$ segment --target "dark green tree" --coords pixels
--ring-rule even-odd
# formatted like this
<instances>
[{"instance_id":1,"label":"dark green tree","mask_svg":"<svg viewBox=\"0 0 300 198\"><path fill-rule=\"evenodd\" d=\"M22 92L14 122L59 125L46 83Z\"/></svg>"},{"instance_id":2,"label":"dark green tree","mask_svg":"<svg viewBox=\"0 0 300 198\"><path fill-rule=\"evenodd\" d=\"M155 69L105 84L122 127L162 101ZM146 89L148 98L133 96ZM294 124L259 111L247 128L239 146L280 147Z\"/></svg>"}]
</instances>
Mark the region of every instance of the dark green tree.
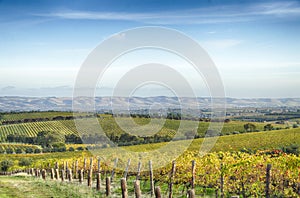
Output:
<instances>
[{"instance_id":1,"label":"dark green tree","mask_svg":"<svg viewBox=\"0 0 300 198\"><path fill-rule=\"evenodd\" d=\"M8 169L14 165L13 161L9 160L10 159L6 159L2 161L1 161L0 165L1 169L1 171L5 171L4 172L8 170Z\"/></svg>"},{"instance_id":2,"label":"dark green tree","mask_svg":"<svg viewBox=\"0 0 300 198\"><path fill-rule=\"evenodd\" d=\"M53 131L42 131L37 134L36 140L35 142L45 148L45 147L52 148L52 145L58 143L64 143L65 139L64 135L61 134L61 133Z\"/></svg>"}]
</instances>

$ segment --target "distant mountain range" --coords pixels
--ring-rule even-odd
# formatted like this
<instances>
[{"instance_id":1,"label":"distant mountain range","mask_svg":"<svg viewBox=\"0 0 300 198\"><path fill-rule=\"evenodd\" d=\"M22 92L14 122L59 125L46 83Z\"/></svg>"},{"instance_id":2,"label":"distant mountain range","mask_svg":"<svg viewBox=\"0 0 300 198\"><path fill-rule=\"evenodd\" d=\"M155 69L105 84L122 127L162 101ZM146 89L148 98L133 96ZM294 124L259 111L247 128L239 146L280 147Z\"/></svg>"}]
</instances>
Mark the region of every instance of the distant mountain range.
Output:
<instances>
[{"instance_id":1,"label":"distant mountain range","mask_svg":"<svg viewBox=\"0 0 300 198\"><path fill-rule=\"evenodd\" d=\"M16 97L9 96L5 97L0 97L0 112L17 111L45 111L49 110L62 111L68 111L72 110L72 104L73 102L71 97ZM123 97L114 97L112 101L110 97L95 97L95 104L96 110L111 110L111 104L113 104L115 108L127 108L129 102L131 108L141 109L156 108L175 108L179 107L179 103L177 97L156 96L158 97L133 97L129 98ZM300 107L300 98L245 98L241 99L235 98L226 98L226 102L227 108L246 107L258 107L256 108L265 107ZM196 107L197 103L193 98L186 97L180 99L182 106L190 108ZM210 97L205 97L203 98L198 98L198 105L202 108L208 108L210 105ZM90 101L83 98L79 101L84 104L84 103Z\"/></svg>"}]
</instances>

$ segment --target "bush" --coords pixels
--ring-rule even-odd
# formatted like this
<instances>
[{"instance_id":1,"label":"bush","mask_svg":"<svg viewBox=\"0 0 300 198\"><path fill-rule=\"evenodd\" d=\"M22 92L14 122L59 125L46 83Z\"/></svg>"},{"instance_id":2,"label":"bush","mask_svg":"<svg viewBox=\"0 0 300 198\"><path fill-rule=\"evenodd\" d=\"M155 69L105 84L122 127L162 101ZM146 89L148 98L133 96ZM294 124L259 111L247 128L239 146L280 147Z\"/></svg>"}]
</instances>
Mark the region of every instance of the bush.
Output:
<instances>
[{"instance_id":1,"label":"bush","mask_svg":"<svg viewBox=\"0 0 300 198\"><path fill-rule=\"evenodd\" d=\"M4 172L8 170L8 169L14 165L13 161L6 159L2 161L1 161L0 165L1 169L1 171L5 171Z\"/></svg>"},{"instance_id":2,"label":"bush","mask_svg":"<svg viewBox=\"0 0 300 198\"><path fill-rule=\"evenodd\" d=\"M43 154L44 153L48 153L51 152L51 148L46 148L48 147L42 149Z\"/></svg>"},{"instance_id":3,"label":"bush","mask_svg":"<svg viewBox=\"0 0 300 198\"><path fill-rule=\"evenodd\" d=\"M1 146L0 150L0 154L6 153L5 152L5 151Z\"/></svg>"},{"instance_id":4,"label":"bush","mask_svg":"<svg viewBox=\"0 0 300 198\"><path fill-rule=\"evenodd\" d=\"M31 161L29 158L21 158L19 161L18 165L21 166L30 166L32 162Z\"/></svg>"},{"instance_id":5,"label":"bush","mask_svg":"<svg viewBox=\"0 0 300 198\"><path fill-rule=\"evenodd\" d=\"M14 152L15 151L11 148L7 148L6 151L7 154L13 154Z\"/></svg>"},{"instance_id":6,"label":"bush","mask_svg":"<svg viewBox=\"0 0 300 198\"><path fill-rule=\"evenodd\" d=\"M68 151L74 151L76 150L72 147L69 147Z\"/></svg>"},{"instance_id":7,"label":"bush","mask_svg":"<svg viewBox=\"0 0 300 198\"><path fill-rule=\"evenodd\" d=\"M77 147L78 152L79 151L83 151L84 149L84 148L80 146L81 147Z\"/></svg>"},{"instance_id":8,"label":"bush","mask_svg":"<svg viewBox=\"0 0 300 198\"><path fill-rule=\"evenodd\" d=\"M34 153L41 153L41 149L37 148L34 150Z\"/></svg>"},{"instance_id":9,"label":"bush","mask_svg":"<svg viewBox=\"0 0 300 198\"><path fill-rule=\"evenodd\" d=\"M18 148L15 150L16 154L20 154L24 152L23 151L21 148Z\"/></svg>"},{"instance_id":10,"label":"bush","mask_svg":"<svg viewBox=\"0 0 300 198\"><path fill-rule=\"evenodd\" d=\"M25 149L25 153L33 153L34 152L32 148L30 147L29 147Z\"/></svg>"}]
</instances>

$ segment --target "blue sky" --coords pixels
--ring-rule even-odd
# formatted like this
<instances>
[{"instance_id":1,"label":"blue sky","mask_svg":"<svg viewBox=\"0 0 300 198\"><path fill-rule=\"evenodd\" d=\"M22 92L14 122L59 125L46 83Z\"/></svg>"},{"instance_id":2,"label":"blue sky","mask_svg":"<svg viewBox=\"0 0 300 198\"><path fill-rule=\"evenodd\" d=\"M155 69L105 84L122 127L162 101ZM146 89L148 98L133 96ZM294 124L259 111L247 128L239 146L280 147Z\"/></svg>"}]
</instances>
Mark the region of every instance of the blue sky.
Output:
<instances>
[{"instance_id":1,"label":"blue sky","mask_svg":"<svg viewBox=\"0 0 300 198\"><path fill-rule=\"evenodd\" d=\"M102 1L12 1L0 0L0 95L15 95L38 96L54 95L59 96L68 96L72 94L72 89L78 70L87 56L99 43L112 34L128 29L143 26L159 26L173 28L182 32L194 39L206 50L214 61L219 70L224 83L226 94L230 97L300 97L298 89L300 82L300 35L300 1L275 1L179 1L116 1L112 0Z\"/></svg>"}]
</instances>

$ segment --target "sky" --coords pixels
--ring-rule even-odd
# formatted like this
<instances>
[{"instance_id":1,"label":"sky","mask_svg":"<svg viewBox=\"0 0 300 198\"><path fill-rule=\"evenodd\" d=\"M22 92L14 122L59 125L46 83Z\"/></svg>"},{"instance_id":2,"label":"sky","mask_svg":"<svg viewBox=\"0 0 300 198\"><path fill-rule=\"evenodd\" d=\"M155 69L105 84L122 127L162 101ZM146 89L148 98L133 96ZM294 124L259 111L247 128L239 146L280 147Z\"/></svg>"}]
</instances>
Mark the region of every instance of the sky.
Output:
<instances>
[{"instance_id":1,"label":"sky","mask_svg":"<svg viewBox=\"0 0 300 198\"><path fill-rule=\"evenodd\" d=\"M291 0L271 1L225 1L217 0L189 1L167 0L163 1L155 0L147 0L119 1L113 0L91 1L68 1L60 0L30 1L0 0L0 95L33 96L72 96L72 92L78 71L90 52L111 35L128 29L146 26L157 26L175 29L185 34L198 42L209 55L218 69L224 85L227 97L247 98L268 97L300 97L298 89L300 85L300 2ZM178 68L187 64L165 52L149 50L144 50L120 59L113 64L111 69L106 76L106 83L99 83L98 95L109 95L118 76L122 76L124 71L118 69L118 65L127 66L155 61L166 63ZM199 96L210 95L204 83L190 72L183 70L183 75L194 80L194 86L199 88ZM139 94L145 96L155 92L146 86ZM155 87L157 96L167 93L164 89Z\"/></svg>"}]
</instances>

